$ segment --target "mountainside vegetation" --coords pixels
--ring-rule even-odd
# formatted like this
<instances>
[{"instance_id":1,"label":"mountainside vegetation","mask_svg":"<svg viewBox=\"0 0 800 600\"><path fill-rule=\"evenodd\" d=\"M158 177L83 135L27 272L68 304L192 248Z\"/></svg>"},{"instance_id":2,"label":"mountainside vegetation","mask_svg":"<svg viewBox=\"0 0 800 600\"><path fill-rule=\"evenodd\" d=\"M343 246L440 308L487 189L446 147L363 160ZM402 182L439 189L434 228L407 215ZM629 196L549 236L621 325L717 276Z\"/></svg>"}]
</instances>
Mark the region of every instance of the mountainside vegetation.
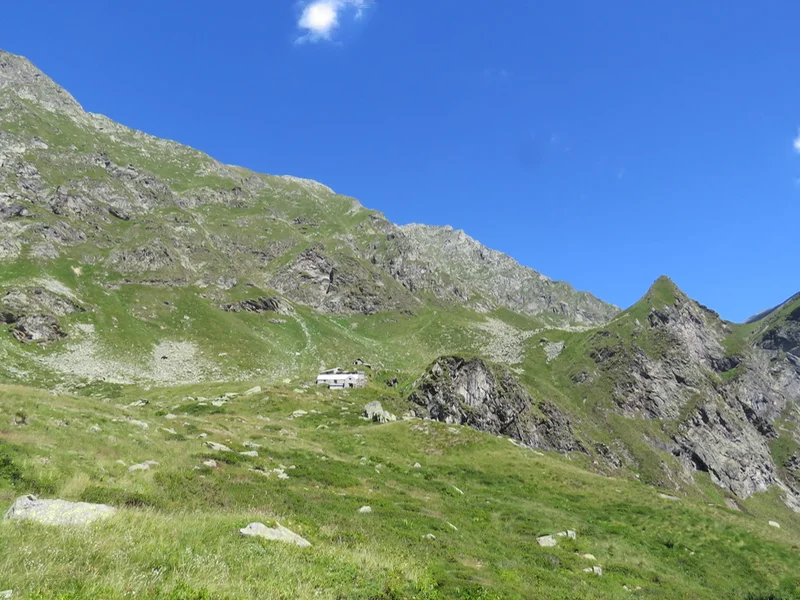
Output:
<instances>
[{"instance_id":1,"label":"mountainside vegetation","mask_svg":"<svg viewBox=\"0 0 800 600\"><path fill-rule=\"evenodd\" d=\"M0 506L24 495L113 506L113 517L86 527L56 527L10 520L0 524L0 589L14 589L14 598L551 598L800 598L800 519L800 294L742 324L730 323L684 294L668 277L659 278L638 302L624 311L535 271L449 227L392 224L381 214L315 181L256 173L220 163L200 152L132 130L89 112L25 59L0 51ZM364 389L328 392L312 385L319 369L338 367L364 369L370 381ZM307 549L238 535L251 522L285 526L312 543ZM393 418L374 424L362 409L376 400Z\"/></svg>"}]
</instances>

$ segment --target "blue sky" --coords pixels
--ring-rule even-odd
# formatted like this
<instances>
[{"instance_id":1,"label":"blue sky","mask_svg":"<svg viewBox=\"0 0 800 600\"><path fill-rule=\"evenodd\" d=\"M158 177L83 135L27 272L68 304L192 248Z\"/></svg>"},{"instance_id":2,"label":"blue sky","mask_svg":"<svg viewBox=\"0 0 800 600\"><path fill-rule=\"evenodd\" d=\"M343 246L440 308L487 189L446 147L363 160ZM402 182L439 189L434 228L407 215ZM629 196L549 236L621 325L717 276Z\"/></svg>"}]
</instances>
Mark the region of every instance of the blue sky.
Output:
<instances>
[{"instance_id":1,"label":"blue sky","mask_svg":"<svg viewBox=\"0 0 800 600\"><path fill-rule=\"evenodd\" d=\"M800 3L793 0L649 3L636 0L537 2L518 0L326 0L320 3L282 1L186 2L48 2L29 0L7 4L0 22L0 48L25 55L74 94L84 107L144 131L191 145L225 161L268 173L297 175L317 179L402 223L449 224L543 272L623 307L636 301L659 274L669 274L686 292L731 320L741 320L800 291L798 236L800 229Z\"/></svg>"}]
</instances>

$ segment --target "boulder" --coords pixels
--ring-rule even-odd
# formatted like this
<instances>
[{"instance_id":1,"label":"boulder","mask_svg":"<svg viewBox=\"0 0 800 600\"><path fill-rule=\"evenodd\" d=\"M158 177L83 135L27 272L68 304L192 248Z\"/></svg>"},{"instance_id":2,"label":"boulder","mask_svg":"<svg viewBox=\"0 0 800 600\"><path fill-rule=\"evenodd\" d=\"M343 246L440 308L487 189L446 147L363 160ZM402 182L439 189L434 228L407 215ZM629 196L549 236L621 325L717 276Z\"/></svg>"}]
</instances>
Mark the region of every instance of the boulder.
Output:
<instances>
[{"instance_id":1,"label":"boulder","mask_svg":"<svg viewBox=\"0 0 800 600\"><path fill-rule=\"evenodd\" d=\"M541 536L536 539L537 543L542 547L554 547L557 545L557 541L554 537L550 535Z\"/></svg>"},{"instance_id":2,"label":"boulder","mask_svg":"<svg viewBox=\"0 0 800 600\"><path fill-rule=\"evenodd\" d=\"M380 423L384 423L396 421L397 417L393 414L383 409L382 404L378 401L373 401L364 406L364 416L371 421Z\"/></svg>"},{"instance_id":3,"label":"boulder","mask_svg":"<svg viewBox=\"0 0 800 600\"><path fill-rule=\"evenodd\" d=\"M86 525L95 521L110 517L116 512L115 508L107 505L86 503L80 502L76 503L60 500L41 500L33 495L19 497L5 515L5 520L18 520L31 521L47 525L66 526L73 526Z\"/></svg>"},{"instance_id":4,"label":"boulder","mask_svg":"<svg viewBox=\"0 0 800 600\"><path fill-rule=\"evenodd\" d=\"M297 534L277 523L275 528L270 528L263 524L257 523L250 523L246 528L240 529L240 535L248 537L257 537L296 545L300 547L310 547L311 543Z\"/></svg>"},{"instance_id":5,"label":"boulder","mask_svg":"<svg viewBox=\"0 0 800 600\"><path fill-rule=\"evenodd\" d=\"M208 447L213 450L223 452L231 452L232 450L228 447L222 444L210 441L206 441L205 444Z\"/></svg>"}]
</instances>

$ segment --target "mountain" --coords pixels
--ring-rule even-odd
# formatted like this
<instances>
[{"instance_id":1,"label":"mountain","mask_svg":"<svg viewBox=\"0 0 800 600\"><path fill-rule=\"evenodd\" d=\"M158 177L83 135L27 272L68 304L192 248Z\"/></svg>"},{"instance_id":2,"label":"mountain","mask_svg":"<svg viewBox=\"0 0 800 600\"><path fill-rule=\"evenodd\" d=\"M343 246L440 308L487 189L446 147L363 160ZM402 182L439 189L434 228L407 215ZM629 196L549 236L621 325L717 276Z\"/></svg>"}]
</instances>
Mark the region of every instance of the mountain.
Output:
<instances>
[{"instance_id":1,"label":"mountain","mask_svg":"<svg viewBox=\"0 0 800 600\"><path fill-rule=\"evenodd\" d=\"M0 503L28 493L110 504L127 512L116 524L143 545L158 527L175 528L182 544L192 548L245 525L254 513L273 520L290 518L322 547L324 555L284 556L291 586L274 564L269 583L290 598L295 579L305 582L300 597L628 597L641 588L650 598L719 598L719 593L772 590L789 598L798 565L793 546L800 531L800 294L740 325L726 321L690 298L665 276L624 311L485 247L462 231L417 224L402 226L317 182L290 176L264 175L220 162L176 142L161 140L85 111L68 93L23 58L0 51ZM247 569L235 565L233 545L208 552L198 563L237 573L243 581L214 578L203 568L172 564L166 571L148 558L124 551L125 563L173 575L150 586L123 569L104 529L96 549L76 552L76 562L103 556L104 575L75 582L64 576L56 555L47 564L60 597L122 597L130 587L156 598L263 597L266 590ZM318 369L366 363L369 385L343 396L311 387ZM18 547L30 532L37 552L48 552L50 538L39 532L0 527L0 547ZM361 404L378 401L400 418L374 426L361 414ZM33 590L37 583L21 564L0 557L0 573L11 572L23 588ZM578 541L568 538L557 549L536 544L537 537L578 526ZM370 523L360 516L340 520L372 502L382 516ZM605 575L582 563L597 550L605 556ZM193 531L186 510L202 514L204 531ZM197 568L203 585L174 574ZM189 556L171 546L152 551L160 556ZM779 514L784 528L763 529ZM302 578L307 559L314 574Z\"/></svg>"}]
</instances>

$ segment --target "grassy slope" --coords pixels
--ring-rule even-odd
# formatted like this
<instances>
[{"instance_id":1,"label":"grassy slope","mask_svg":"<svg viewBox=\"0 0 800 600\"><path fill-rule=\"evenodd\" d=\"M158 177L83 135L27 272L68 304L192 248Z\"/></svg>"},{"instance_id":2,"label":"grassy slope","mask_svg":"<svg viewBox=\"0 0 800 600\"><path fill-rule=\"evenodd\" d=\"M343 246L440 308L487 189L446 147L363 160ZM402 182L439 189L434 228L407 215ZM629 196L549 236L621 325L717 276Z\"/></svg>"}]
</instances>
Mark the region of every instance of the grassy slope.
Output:
<instances>
[{"instance_id":1,"label":"grassy slope","mask_svg":"<svg viewBox=\"0 0 800 600\"><path fill-rule=\"evenodd\" d=\"M745 513L736 513L708 500L664 500L642 483L591 475L563 457L541 455L469 429L419 421L374 425L358 419L361 405L376 397L398 410L402 401L374 388L345 395L270 389L257 396L237 399L222 408L202 407L184 397L243 390L243 386L203 386L148 391L131 389L113 400L54 396L24 388L0 387L0 465L0 505L26 492L75 500L102 501L126 507L111 521L89 529L56 531L30 524L7 523L0 526L0 547L15 549L0 555L0 588L15 588L20 597L259 598L630 598L622 586L641 586L641 598L736 598L748 591L777 591L794 598L800 561L795 548L800 530L795 520L766 497L747 501ZM314 546L305 550L239 537L236 530L252 521L277 521L304 535ZM257 459L205 450L199 434L243 451L246 439L262 445ZM535 536L573 528L579 537L552 550L538 547ZM292 467L288 481L264 477L249 468L273 468L279 464ZM581 572L593 564L577 554L593 553L606 572L601 578ZM118 460L129 465L150 459L161 463L150 471L130 473ZM143 408L122 408L142 396L152 402ZM297 419L287 418L297 408L320 411ZM147 431L123 420L127 415L149 423ZM214 457L219 468L193 468ZM780 531L767 526L768 518L783 522ZM372 515L356 514L363 504L373 507ZM10 425L24 416L27 426Z\"/></svg>"}]
</instances>

